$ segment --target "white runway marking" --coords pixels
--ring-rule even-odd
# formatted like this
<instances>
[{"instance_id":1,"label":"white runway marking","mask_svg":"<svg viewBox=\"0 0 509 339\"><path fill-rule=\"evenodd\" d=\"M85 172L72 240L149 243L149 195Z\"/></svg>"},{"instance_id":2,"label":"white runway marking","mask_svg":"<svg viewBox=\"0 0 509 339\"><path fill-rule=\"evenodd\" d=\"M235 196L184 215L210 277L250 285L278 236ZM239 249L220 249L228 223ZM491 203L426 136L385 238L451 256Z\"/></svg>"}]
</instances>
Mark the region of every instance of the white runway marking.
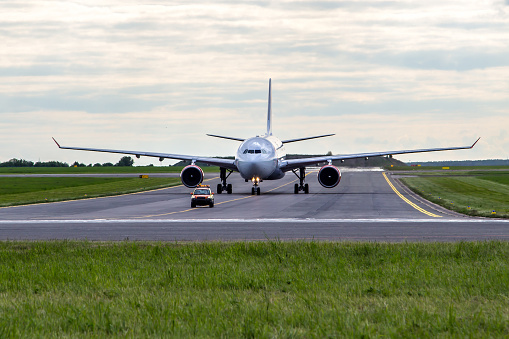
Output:
<instances>
[{"instance_id":1,"label":"white runway marking","mask_svg":"<svg viewBox=\"0 0 509 339\"><path fill-rule=\"evenodd\" d=\"M299 219L293 218L271 219L264 219L259 219L76 219L32 220L0 220L0 224L64 224L68 223L87 224L95 224L134 223L138 224L149 223L168 223L172 224L179 223L509 223L509 219L474 218L456 219L409 219L387 218L365 219Z\"/></svg>"}]
</instances>

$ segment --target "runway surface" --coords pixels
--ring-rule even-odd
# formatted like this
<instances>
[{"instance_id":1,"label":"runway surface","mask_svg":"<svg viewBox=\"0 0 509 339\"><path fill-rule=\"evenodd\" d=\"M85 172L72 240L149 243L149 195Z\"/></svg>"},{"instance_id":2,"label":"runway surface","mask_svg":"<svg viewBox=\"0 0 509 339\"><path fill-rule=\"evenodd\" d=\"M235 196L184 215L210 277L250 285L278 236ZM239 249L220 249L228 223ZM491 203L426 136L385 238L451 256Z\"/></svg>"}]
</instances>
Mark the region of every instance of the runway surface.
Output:
<instances>
[{"instance_id":1,"label":"runway surface","mask_svg":"<svg viewBox=\"0 0 509 339\"><path fill-rule=\"evenodd\" d=\"M181 186L130 195L4 208L0 208L0 240L76 239L103 240L153 240L174 241L296 239L371 241L451 241L466 240L509 239L509 220L474 218L465 217L442 209L417 198L394 180L386 172L363 170L344 170L341 182L336 188L328 189L321 187L316 178L316 172L309 174L306 181L310 184L310 194L293 194L293 186L298 180L291 172L282 180L261 182L261 196L251 196L251 183L245 183L236 172L230 176L229 183L233 184L233 194L215 194L216 204L214 208L204 207L190 208L190 197L191 189ZM206 174L206 181L214 190L220 178L214 174Z\"/></svg>"}]
</instances>

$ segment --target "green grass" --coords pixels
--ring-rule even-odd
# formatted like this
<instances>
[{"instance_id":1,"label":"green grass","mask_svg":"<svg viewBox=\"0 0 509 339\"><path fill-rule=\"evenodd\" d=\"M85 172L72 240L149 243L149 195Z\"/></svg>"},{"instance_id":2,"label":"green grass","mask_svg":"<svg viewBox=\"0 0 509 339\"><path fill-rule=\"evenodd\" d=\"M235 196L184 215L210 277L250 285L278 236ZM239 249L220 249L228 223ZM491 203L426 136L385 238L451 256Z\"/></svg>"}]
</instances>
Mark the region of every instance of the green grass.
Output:
<instances>
[{"instance_id":1,"label":"green grass","mask_svg":"<svg viewBox=\"0 0 509 339\"><path fill-rule=\"evenodd\" d=\"M187 244L130 242L112 243L77 242L1 242L0 250L0 338L47 337L184 337L264 338L389 337L509 337L509 242L429 243L396 244L370 243L286 242L269 241L224 243L220 242Z\"/></svg>"},{"instance_id":2,"label":"green grass","mask_svg":"<svg viewBox=\"0 0 509 339\"><path fill-rule=\"evenodd\" d=\"M416 171L443 170L443 167L449 167L449 170L453 171L456 170L509 170L509 166L396 166L392 167L388 166L390 167L385 167L386 170L393 171Z\"/></svg>"},{"instance_id":3,"label":"green grass","mask_svg":"<svg viewBox=\"0 0 509 339\"><path fill-rule=\"evenodd\" d=\"M509 170L477 170L445 170L441 171L430 171L400 172L394 171L394 174L400 175L411 174L409 175L428 176L478 176L482 175L483 176L487 175L500 176L505 176L509 175Z\"/></svg>"},{"instance_id":4,"label":"green grass","mask_svg":"<svg viewBox=\"0 0 509 339\"><path fill-rule=\"evenodd\" d=\"M0 206L7 206L78 199L131 193L176 185L180 183L180 178L102 178L78 177L32 178L4 177L0 179Z\"/></svg>"},{"instance_id":5,"label":"green grass","mask_svg":"<svg viewBox=\"0 0 509 339\"><path fill-rule=\"evenodd\" d=\"M435 203L452 210L469 215L491 217L500 217L509 218L509 174L485 174L487 175L465 176L441 176L425 177L425 176L401 178L400 180L414 192ZM492 214L493 209L497 214Z\"/></svg>"},{"instance_id":6,"label":"green grass","mask_svg":"<svg viewBox=\"0 0 509 339\"><path fill-rule=\"evenodd\" d=\"M122 167L112 166L110 167L0 167L0 174L107 174L130 173L137 173L141 174L150 173L180 173L184 166L142 166L138 167L134 166L128 166ZM201 168L205 172L219 172L219 168L214 166L205 166Z\"/></svg>"}]
</instances>

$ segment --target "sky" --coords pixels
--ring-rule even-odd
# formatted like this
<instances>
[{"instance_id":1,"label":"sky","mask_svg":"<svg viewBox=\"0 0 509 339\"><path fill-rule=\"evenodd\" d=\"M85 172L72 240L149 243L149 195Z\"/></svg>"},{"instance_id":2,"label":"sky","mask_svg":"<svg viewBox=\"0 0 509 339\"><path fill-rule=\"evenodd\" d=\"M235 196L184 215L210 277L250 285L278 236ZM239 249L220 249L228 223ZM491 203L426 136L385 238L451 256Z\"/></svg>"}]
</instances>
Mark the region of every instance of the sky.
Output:
<instances>
[{"instance_id":1,"label":"sky","mask_svg":"<svg viewBox=\"0 0 509 339\"><path fill-rule=\"evenodd\" d=\"M347 1L170 1L90 0L86 1L2 0L0 6L0 163L12 158L40 161L53 160L90 163L117 162L122 155L61 150L51 141L54 136L62 145L214 156L234 155L239 142L208 137L206 133L245 138L266 133L268 79L272 78L273 133L283 139L335 133L332 137L289 144L286 152L305 154L341 154L404 149L471 145L480 136L480 141L472 150L396 156L403 161L509 159L509 0ZM143 158L135 160L135 165L169 165L175 161Z\"/></svg>"}]
</instances>

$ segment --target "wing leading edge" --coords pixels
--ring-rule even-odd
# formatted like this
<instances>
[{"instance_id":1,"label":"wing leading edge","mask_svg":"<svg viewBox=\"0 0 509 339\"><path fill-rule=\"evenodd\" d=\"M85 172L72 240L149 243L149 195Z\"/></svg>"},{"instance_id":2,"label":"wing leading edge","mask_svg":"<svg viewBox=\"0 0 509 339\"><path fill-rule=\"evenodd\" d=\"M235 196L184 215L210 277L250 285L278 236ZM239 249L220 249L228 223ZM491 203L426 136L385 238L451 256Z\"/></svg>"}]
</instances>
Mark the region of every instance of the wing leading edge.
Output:
<instances>
[{"instance_id":1,"label":"wing leading edge","mask_svg":"<svg viewBox=\"0 0 509 339\"><path fill-rule=\"evenodd\" d=\"M65 149L87 151L101 152L108 153L114 153L134 155L139 158L140 156L155 157L161 159L161 160L166 158L171 159L192 161L205 163L210 165L217 166L225 168L236 171L238 170L234 163L234 160L206 157L186 155L163 153L148 152L134 151L124 150L106 149L92 148L76 147L62 146L53 138L52 138L57 145L61 149Z\"/></svg>"},{"instance_id":2,"label":"wing leading edge","mask_svg":"<svg viewBox=\"0 0 509 339\"><path fill-rule=\"evenodd\" d=\"M388 155L406 154L441 151L454 150L469 149L473 148L480 139L479 137L471 146L448 147L444 148L434 148L424 149L404 150L390 151L378 152L364 153L341 155L337 155L314 157L309 158L297 159L286 160L282 162L281 171L289 171L293 169L311 165L322 162L338 160L342 160L358 158L365 158Z\"/></svg>"}]
</instances>

